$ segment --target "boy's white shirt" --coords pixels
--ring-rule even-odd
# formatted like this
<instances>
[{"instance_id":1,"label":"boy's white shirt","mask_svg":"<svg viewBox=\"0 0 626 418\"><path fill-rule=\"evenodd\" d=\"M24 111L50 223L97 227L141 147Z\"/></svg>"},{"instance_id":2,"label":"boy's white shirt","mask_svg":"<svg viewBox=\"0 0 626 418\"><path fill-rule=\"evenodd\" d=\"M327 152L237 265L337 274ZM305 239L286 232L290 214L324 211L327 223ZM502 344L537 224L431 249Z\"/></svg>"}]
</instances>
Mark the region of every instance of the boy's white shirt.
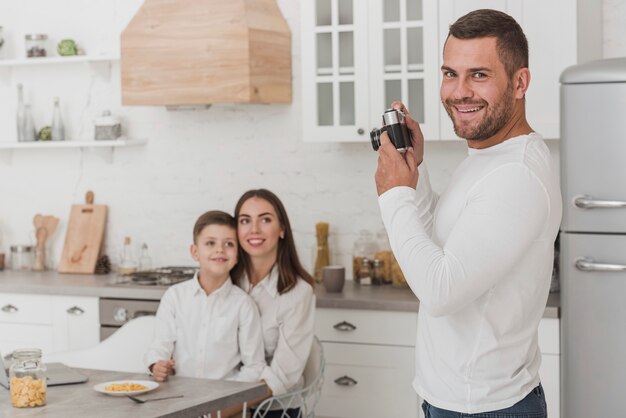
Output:
<instances>
[{"instance_id":1,"label":"boy's white shirt","mask_svg":"<svg viewBox=\"0 0 626 418\"><path fill-rule=\"evenodd\" d=\"M180 283L169 288L162 298L157 312L154 338L150 348L143 358L147 367L160 360L174 359L176 364L176 374L180 376L201 378L222 379L253 382L258 381L265 365L261 323L257 307L253 300L240 288L232 284L229 277L220 288L207 295L200 285L197 273L193 279Z\"/></svg>"}]
</instances>

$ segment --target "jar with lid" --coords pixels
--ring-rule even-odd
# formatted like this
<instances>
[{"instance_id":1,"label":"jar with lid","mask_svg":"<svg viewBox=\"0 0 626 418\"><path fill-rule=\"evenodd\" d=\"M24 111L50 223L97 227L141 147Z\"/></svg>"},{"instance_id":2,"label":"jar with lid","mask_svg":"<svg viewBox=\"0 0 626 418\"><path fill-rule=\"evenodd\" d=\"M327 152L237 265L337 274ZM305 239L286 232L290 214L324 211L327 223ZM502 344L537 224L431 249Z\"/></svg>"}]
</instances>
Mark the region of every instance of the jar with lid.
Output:
<instances>
[{"instance_id":1,"label":"jar with lid","mask_svg":"<svg viewBox=\"0 0 626 418\"><path fill-rule=\"evenodd\" d=\"M372 285L372 267L369 259L363 257L359 259L358 274L355 276L355 280L358 284L363 285Z\"/></svg>"},{"instance_id":2,"label":"jar with lid","mask_svg":"<svg viewBox=\"0 0 626 418\"><path fill-rule=\"evenodd\" d=\"M119 118L112 116L110 111L106 110L102 114L101 116L94 119L94 124L95 140L114 140L121 137L121 123Z\"/></svg>"},{"instance_id":3,"label":"jar with lid","mask_svg":"<svg viewBox=\"0 0 626 418\"><path fill-rule=\"evenodd\" d=\"M18 349L13 352L13 362L10 367L9 372L11 400L13 406L19 408L25 408L42 406L46 404L46 368L41 359L41 350L36 348L27 348L23 349Z\"/></svg>"},{"instance_id":4,"label":"jar with lid","mask_svg":"<svg viewBox=\"0 0 626 418\"><path fill-rule=\"evenodd\" d=\"M366 229L364 229L359 232L359 238L355 242L353 248L353 278L357 279L359 276L359 270L363 263L362 261L365 257L368 261L369 266L369 260L373 260L377 250L377 246L372 232Z\"/></svg>"},{"instance_id":5,"label":"jar with lid","mask_svg":"<svg viewBox=\"0 0 626 418\"><path fill-rule=\"evenodd\" d=\"M385 272L385 266L383 261L379 259L374 259L372 262L372 285L383 285L385 282L384 278Z\"/></svg>"},{"instance_id":6,"label":"jar with lid","mask_svg":"<svg viewBox=\"0 0 626 418\"><path fill-rule=\"evenodd\" d=\"M33 264L34 250L33 246L29 245L15 245L10 247L11 253L11 270L31 270Z\"/></svg>"},{"instance_id":7,"label":"jar with lid","mask_svg":"<svg viewBox=\"0 0 626 418\"><path fill-rule=\"evenodd\" d=\"M26 34L25 37L26 55L28 58L39 57L46 57L47 53L46 48L46 42L48 38L46 34Z\"/></svg>"},{"instance_id":8,"label":"jar with lid","mask_svg":"<svg viewBox=\"0 0 626 418\"><path fill-rule=\"evenodd\" d=\"M377 244L378 250L375 255L375 259L381 260L383 264L382 268L383 280L383 284L392 284L392 263L393 255L386 231L384 228L377 232L376 237Z\"/></svg>"}]
</instances>

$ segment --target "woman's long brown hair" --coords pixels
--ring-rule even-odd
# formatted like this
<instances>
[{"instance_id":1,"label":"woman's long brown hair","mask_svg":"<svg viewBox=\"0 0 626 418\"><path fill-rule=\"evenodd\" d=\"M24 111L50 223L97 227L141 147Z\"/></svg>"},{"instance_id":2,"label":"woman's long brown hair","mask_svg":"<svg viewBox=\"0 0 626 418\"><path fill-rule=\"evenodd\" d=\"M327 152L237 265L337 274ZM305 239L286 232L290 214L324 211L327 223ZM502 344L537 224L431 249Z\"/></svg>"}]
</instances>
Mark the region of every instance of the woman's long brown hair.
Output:
<instances>
[{"instance_id":1,"label":"woman's long brown hair","mask_svg":"<svg viewBox=\"0 0 626 418\"><path fill-rule=\"evenodd\" d=\"M283 294L294 288L299 276L314 288L314 280L310 274L303 268L299 260L296 249L292 231L286 211L282 203L274 193L266 189L254 189L246 192L241 196L235 207L234 216L238 225L241 208L246 201L254 197L262 199L270 203L273 207L278 217L278 220L284 231L284 238L279 239L276 264L278 265L278 280L277 289L279 294ZM231 272L232 281L239 286L244 271L250 278L252 273L252 265L250 257L239 244L238 250L239 254L238 262Z\"/></svg>"}]
</instances>

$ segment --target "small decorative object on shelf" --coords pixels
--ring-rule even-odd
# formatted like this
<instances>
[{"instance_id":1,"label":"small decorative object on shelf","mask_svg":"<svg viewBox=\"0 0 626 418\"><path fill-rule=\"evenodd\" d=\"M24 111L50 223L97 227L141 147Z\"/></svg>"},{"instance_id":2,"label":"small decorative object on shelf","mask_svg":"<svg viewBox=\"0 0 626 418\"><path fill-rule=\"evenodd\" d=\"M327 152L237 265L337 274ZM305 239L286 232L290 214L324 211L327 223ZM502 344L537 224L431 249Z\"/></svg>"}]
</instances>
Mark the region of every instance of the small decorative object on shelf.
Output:
<instances>
[{"instance_id":1,"label":"small decorative object on shelf","mask_svg":"<svg viewBox=\"0 0 626 418\"><path fill-rule=\"evenodd\" d=\"M35 128L32 114L30 104L25 104L25 111L24 134L23 141L37 141L37 133Z\"/></svg>"},{"instance_id":2,"label":"small decorative object on shelf","mask_svg":"<svg viewBox=\"0 0 626 418\"><path fill-rule=\"evenodd\" d=\"M41 128L38 134L38 140L41 141L50 141L52 136L51 132L51 128L50 126L46 126L42 128Z\"/></svg>"},{"instance_id":3,"label":"small decorative object on shelf","mask_svg":"<svg viewBox=\"0 0 626 418\"><path fill-rule=\"evenodd\" d=\"M57 51L60 56L75 56L78 52L78 48L74 40L70 39L65 39L60 41L57 47Z\"/></svg>"},{"instance_id":4,"label":"small decorative object on shelf","mask_svg":"<svg viewBox=\"0 0 626 418\"><path fill-rule=\"evenodd\" d=\"M108 256L106 255L102 255L102 256L98 258L95 269L95 274L108 274L112 271L111 268L111 262Z\"/></svg>"},{"instance_id":5,"label":"small decorative object on shelf","mask_svg":"<svg viewBox=\"0 0 626 418\"><path fill-rule=\"evenodd\" d=\"M141 249L141 254L139 260L139 265L138 267L140 271L150 270L152 267L152 260L150 256L148 251L148 247L146 243L143 243Z\"/></svg>"},{"instance_id":6,"label":"small decorative object on shelf","mask_svg":"<svg viewBox=\"0 0 626 418\"><path fill-rule=\"evenodd\" d=\"M23 86L21 83L17 85L18 93L18 97L16 117L17 129L17 133L18 141L25 141L25 123L26 119L25 106L23 96Z\"/></svg>"},{"instance_id":7,"label":"small decorative object on shelf","mask_svg":"<svg viewBox=\"0 0 626 418\"><path fill-rule=\"evenodd\" d=\"M4 47L4 39L3 32L3 28L4 27L0 26L0 58L1 60L4 56L3 51L4 53L3 45Z\"/></svg>"},{"instance_id":8,"label":"small decorative object on shelf","mask_svg":"<svg viewBox=\"0 0 626 418\"><path fill-rule=\"evenodd\" d=\"M51 139L54 141L60 141L65 139L65 134L64 125L62 120L60 107L59 102L59 98L55 96L54 101L54 106L52 122L51 127Z\"/></svg>"},{"instance_id":9,"label":"small decorative object on shelf","mask_svg":"<svg viewBox=\"0 0 626 418\"><path fill-rule=\"evenodd\" d=\"M107 110L102 113L102 116L98 117L94 119L95 136L95 140L113 140L121 137L121 123L119 118L111 116L111 112Z\"/></svg>"},{"instance_id":10,"label":"small decorative object on shelf","mask_svg":"<svg viewBox=\"0 0 626 418\"><path fill-rule=\"evenodd\" d=\"M39 57L46 57L47 55L46 47L47 35L45 34L25 34L26 51L26 55L28 58Z\"/></svg>"}]
</instances>

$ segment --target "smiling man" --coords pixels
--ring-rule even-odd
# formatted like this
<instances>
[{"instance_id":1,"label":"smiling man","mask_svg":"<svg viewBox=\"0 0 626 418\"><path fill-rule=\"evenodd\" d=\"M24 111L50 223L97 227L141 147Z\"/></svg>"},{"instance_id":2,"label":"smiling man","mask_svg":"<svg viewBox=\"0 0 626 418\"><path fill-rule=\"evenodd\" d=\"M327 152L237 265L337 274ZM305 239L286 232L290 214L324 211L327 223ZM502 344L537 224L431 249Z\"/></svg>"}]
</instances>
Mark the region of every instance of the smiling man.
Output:
<instances>
[{"instance_id":1,"label":"smiling man","mask_svg":"<svg viewBox=\"0 0 626 418\"><path fill-rule=\"evenodd\" d=\"M528 45L523 31L514 19L504 13L492 10L477 10L458 19L450 28L443 54L441 100L454 125L455 132L468 142L468 156L456 170L447 189L438 197L431 189L425 164L423 135L403 104L395 101L392 107L404 111L414 147L403 155L399 153L384 134L381 141L376 182L382 216L394 252L411 288L420 301L417 332L415 390L425 400L422 406L427 418L504 417L546 418L546 404L538 373L541 360L537 332L549 291L553 259L553 245L561 219L561 197L549 151L540 135L532 130L525 117L525 95L531 80L528 64Z\"/></svg>"}]
</instances>

